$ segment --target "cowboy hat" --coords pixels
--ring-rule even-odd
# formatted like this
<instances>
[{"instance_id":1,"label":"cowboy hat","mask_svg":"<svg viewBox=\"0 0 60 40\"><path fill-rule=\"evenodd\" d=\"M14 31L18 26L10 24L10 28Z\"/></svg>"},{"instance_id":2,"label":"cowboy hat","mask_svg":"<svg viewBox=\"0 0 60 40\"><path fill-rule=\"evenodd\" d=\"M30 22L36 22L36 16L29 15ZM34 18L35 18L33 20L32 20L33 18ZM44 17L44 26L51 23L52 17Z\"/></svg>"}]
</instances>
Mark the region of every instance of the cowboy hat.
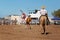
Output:
<instances>
[{"instance_id":1,"label":"cowboy hat","mask_svg":"<svg viewBox=\"0 0 60 40\"><path fill-rule=\"evenodd\" d=\"M46 7L45 6L41 6L42 10L44 8L45 10Z\"/></svg>"}]
</instances>

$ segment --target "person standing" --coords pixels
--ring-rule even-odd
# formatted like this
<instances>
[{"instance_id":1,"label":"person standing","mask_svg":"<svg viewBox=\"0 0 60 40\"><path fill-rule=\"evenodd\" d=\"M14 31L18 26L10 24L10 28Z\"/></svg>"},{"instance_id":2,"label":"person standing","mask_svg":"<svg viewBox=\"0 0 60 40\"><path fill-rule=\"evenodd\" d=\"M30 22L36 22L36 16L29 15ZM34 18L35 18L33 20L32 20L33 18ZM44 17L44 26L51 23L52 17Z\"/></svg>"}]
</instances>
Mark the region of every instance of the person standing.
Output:
<instances>
[{"instance_id":1,"label":"person standing","mask_svg":"<svg viewBox=\"0 0 60 40\"><path fill-rule=\"evenodd\" d=\"M21 16L22 20L22 23L25 23L26 14L24 12Z\"/></svg>"}]
</instances>

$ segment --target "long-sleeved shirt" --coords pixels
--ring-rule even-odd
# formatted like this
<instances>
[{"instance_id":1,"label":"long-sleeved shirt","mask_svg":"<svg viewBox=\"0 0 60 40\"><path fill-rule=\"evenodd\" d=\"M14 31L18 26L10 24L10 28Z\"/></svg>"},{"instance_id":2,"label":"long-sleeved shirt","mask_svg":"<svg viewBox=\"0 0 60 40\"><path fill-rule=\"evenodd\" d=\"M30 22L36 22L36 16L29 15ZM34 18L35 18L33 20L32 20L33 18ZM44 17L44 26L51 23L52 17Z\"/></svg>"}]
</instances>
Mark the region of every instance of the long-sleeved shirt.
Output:
<instances>
[{"instance_id":1,"label":"long-sleeved shirt","mask_svg":"<svg viewBox=\"0 0 60 40\"><path fill-rule=\"evenodd\" d=\"M46 15L47 14L47 10L43 9L41 9L40 12L41 15Z\"/></svg>"}]
</instances>

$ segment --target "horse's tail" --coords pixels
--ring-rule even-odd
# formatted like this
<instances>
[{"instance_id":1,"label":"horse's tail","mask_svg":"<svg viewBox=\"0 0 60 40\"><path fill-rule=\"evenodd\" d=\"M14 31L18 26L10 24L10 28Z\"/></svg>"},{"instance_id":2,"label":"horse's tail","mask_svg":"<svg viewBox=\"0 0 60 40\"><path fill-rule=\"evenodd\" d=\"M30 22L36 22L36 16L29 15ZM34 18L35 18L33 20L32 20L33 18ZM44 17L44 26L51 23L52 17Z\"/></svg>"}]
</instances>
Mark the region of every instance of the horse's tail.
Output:
<instances>
[{"instance_id":1,"label":"horse's tail","mask_svg":"<svg viewBox=\"0 0 60 40\"><path fill-rule=\"evenodd\" d=\"M45 26L45 20L44 18L42 26Z\"/></svg>"}]
</instances>

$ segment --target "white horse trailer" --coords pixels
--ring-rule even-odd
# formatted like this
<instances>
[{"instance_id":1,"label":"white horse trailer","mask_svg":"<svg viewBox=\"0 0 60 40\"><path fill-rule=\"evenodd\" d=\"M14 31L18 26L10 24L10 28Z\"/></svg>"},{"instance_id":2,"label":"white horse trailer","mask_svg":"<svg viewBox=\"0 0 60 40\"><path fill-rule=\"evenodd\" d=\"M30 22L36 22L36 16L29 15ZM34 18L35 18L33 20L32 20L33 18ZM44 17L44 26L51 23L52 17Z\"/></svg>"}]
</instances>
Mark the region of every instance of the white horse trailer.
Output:
<instances>
[{"instance_id":1,"label":"white horse trailer","mask_svg":"<svg viewBox=\"0 0 60 40\"><path fill-rule=\"evenodd\" d=\"M39 10L38 12L37 10L37 13L32 13L28 15L31 15L32 20L31 23L34 24L39 24L39 19L41 15ZM53 19L52 21L50 17L48 17L51 24L55 23L54 22Z\"/></svg>"}]
</instances>

